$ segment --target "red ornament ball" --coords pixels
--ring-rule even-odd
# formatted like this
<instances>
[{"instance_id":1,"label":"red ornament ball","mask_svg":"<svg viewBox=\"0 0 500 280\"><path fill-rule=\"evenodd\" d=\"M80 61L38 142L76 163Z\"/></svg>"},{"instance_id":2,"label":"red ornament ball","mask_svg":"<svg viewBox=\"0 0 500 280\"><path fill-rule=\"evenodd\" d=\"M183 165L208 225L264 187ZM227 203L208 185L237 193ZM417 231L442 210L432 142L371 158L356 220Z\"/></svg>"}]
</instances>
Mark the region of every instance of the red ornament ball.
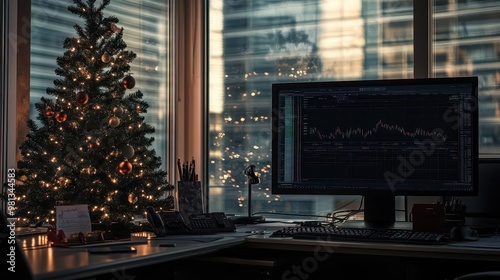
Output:
<instances>
[{"instance_id":1,"label":"red ornament ball","mask_svg":"<svg viewBox=\"0 0 500 280\"><path fill-rule=\"evenodd\" d=\"M126 175L130 173L131 173L133 167L131 163L127 161L124 161L119 164L119 171L122 175Z\"/></svg>"},{"instance_id":2,"label":"red ornament ball","mask_svg":"<svg viewBox=\"0 0 500 280\"><path fill-rule=\"evenodd\" d=\"M44 113L46 117L51 117L53 116L55 112L53 111L51 107L48 107L46 108Z\"/></svg>"},{"instance_id":3,"label":"red ornament ball","mask_svg":"<svg viewBox=\"0 0 500 280\"><path fill-rule=\"evenodd\" d=\"M55 117L58 122L61 123L65 122L67 119L67 114L63 111L61 111L57 113Z\"/></svg>"},{"instance_id":4,"label":"red ornament ball","mask_svg":"<svg viewBox=\"0 0 500 280\"><path fill-rule=\"evenodd\" d=\"M129 76L124 77L123 81L122 81L125 88L130 89L134 88L135 86L135 78L131 77L133 76L127 75Z\"/></svg>"},{"instance_id":5,"label":"red ornament ball","mask_svg":"<svg viewBox=\"0 0 500 280\"><path fill-rule=\"evenodd\" d=\"M76 94L76 101L82 104L86 104L89 100L89 97L87 93L82 91L81 91Z\"/></svg>"}]
</instances>

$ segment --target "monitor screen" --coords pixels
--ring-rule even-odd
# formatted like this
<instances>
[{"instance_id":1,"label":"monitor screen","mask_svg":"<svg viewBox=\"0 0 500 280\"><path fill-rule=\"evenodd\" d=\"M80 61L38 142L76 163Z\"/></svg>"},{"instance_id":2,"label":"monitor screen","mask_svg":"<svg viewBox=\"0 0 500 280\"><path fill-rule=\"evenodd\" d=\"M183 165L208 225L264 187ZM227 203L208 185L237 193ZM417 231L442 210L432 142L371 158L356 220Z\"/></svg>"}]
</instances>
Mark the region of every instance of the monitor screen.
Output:
<instances>
[{"instance_id":1,"label":"monitor screen","mask_svg":"<svg viewBox=\"0 0 500 280\"><path fill-rule=\"evenodd\" d=\"M478 77L454 77L450 78L433 78L290 83L277 83L272 85L273 132L272 145L272 194L362 195L365 200L365 220L371 217L367 207L380 208L388 203L387 214L373 213L373 220L393 220L394 197L403 195L434 196L476 195L478 178Z\"/></svg>"}]
</instances>

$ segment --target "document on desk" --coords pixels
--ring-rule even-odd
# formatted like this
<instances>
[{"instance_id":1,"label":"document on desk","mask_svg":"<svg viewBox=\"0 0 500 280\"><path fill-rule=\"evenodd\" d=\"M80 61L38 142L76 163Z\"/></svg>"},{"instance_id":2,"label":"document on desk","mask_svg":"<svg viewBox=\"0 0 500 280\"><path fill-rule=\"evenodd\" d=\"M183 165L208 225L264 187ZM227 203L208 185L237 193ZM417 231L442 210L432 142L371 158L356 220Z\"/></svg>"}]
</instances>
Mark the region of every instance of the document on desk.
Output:
<instances>
[{"instance_id":1,"label":"document on desk","mask_svg":"<svg viewBox=\"0 0 500 280\"><path fill-rule=\"evenodd\" d=\"M107 240L103 242L85 244L77 245L72 245L71 248L83 248L98 247L102 247L120 245L126 245L143 244L147 244L148 242L148 238L146 237L142 237L132 236L132 237L128 239L118 240Z\"/></svg>"},{"instance_id":2,"label":"document on desk","mask_svg":"<svg viewBox=\"0 0 500 280\"><path fill-rule=\"evenodd\" d=\"M56 210L56 227L57 231L63 230L68 238L71 234L86 233L91 232L91 223L88 205L83 204L81 205L73 205L55 206Z\"/></svg>"},{"instance_id":3,"label":"document on desk","mask_svg":"<svg viewBox=\"0 0 500 280\"><path fill-rule=\"evenodd\" d=\"M465 247L486 248L496 249L500 249L500 236L493 236L489 237L482 237L479 239L475 241L464 241L453 243L448 244L452 246Z\"/></svg>"}]
</instances>

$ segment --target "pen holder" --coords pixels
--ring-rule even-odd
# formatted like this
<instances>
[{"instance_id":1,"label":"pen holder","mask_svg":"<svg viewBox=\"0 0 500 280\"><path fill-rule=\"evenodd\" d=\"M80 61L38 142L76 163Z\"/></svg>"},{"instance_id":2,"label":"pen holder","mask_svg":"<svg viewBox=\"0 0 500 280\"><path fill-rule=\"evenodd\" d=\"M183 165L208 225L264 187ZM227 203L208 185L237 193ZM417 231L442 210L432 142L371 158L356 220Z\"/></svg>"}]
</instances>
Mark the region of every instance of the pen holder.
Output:
<instances>
[{"instance_id":1,"label":"pen holder","mask_svg":"<svg viewBox=\"0 0 500 280\"><path fill-rule=\"evenodd\" d=\"M192 214L196 214L203 213L202 193L201 186L201 181L178 181L178 208L180 213L187 217Z\"/></svg>"},{"instance_id":2,"label":"pen holder","mask_svg":"<svg viewBox=\"0 0 500 280\"><path fill-rule=\"evenodd\" d=\"M467 209L466 205L464 203L458 202L459 203L455 203L445 206L446 212L446 225L447 229L450 229L456 226L460 226L465 224L466 209Z\"/></svg>"},{"instance_id":3,"label":"pen holder","mask_svg":"<svg viewBox=\"0 0 500 280\"><path fill-rule=\"evenodd\" d=\"M456 226L465 225L465 213L446 213L446 228L449 229L450 229Z\"/></svg>"}]
</instances>

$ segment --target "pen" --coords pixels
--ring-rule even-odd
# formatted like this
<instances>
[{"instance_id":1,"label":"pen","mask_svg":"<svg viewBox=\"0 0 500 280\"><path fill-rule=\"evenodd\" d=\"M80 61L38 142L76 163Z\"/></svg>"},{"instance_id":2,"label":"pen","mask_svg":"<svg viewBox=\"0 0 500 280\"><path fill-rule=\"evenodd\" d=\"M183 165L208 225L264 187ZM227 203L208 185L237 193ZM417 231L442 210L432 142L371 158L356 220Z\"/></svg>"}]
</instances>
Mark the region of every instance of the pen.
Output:
<instances>
[{"instance_id":1,"label":"pen","mask_svg":"<svg viewBox=\"0 0 500 280\"><path fill-rule=\"evenodd\" d=\"M188 165L187 160L184 164L183 162L183 170L184 174L182 175L184 175L184 179L182 180L187 181L188 177L187 178L188 174Z\"/></svg>"},{"instance_id":2,"label":"pen","mask_svg":"<svg viewBox=\"0 0 500 280\"><path fill-rule=\"evenodd\" d=\"M174 247L177 245L174 243L163 243L158 245L160 247Z\"/></svg>"},{"instance_id":3,"label":"pen","mask_svg":"<svg viewBox=\"0 0 500 280\"><path fill-rule=\"evenodd\" d=\"M181 159L179 158L178 157L177 163L177 167L179 174L179 180L183 182L192 181L194 182L197 181L196 166L195 160L194 157L190 161L186 161L181 163Z\"/></svg>"},{"instance_id":4,"label":"pen","mask_svg":"<svg viewBox=\"0 0 500 280\"><path fill-rule=\"evenodd\" d=\"M195 179L195 173L196 175L195 170L195 160L193 156L192 161L192 168L191 179L194 183Z\"/></svg>"}]
</instances>

